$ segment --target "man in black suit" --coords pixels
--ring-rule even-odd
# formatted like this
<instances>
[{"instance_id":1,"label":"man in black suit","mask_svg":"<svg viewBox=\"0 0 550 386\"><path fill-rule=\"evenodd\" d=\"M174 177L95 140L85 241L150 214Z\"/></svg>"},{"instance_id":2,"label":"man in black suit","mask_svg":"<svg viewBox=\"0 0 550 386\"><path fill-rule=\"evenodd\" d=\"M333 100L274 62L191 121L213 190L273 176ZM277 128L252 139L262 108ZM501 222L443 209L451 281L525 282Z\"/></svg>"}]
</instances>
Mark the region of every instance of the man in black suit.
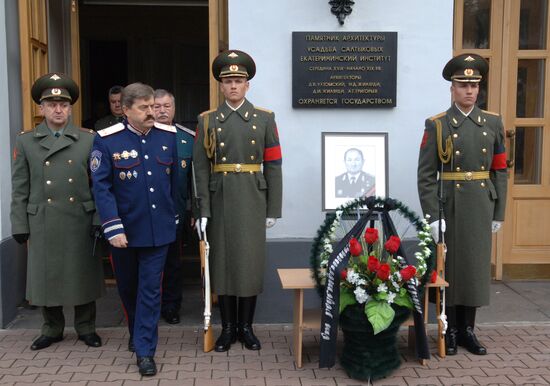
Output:
<instances>
[{"instance_id":1,"label":"man in black suit","mask_svg":"<svg viewBox=\"0 0 550 386\"><path fill-rule=\"evenodd\" d=\"M375 194L375 177L363 171L364 159L362 151L357 148L349 148L344 155L344 161L346 166L347 172L336 177L335 182L335 196L340 198L343 197L355 198L363 196L370 196Z\"/></svg>"}]
</instances>

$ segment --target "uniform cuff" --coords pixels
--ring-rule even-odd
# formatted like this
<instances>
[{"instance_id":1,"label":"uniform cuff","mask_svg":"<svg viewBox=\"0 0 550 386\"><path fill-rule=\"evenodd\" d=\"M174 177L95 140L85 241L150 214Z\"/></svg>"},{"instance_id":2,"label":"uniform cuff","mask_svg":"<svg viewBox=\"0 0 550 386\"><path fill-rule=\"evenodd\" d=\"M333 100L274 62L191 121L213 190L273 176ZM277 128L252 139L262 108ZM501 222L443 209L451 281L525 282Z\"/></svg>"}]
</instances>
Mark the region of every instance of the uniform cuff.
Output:
<instances>
[{"instance_id":1,"label":"uniform cuff","mask_svg":"<svg viewBox=\"0 0 550 386\"><path fill-rule=\"evenodd\" d=\"M103 223L102 225L104 236L109 240L119 234L123 234L124 232L124 228L120 218L115 218L117 219L112 219Z\"/></svg>"}]
</instances>

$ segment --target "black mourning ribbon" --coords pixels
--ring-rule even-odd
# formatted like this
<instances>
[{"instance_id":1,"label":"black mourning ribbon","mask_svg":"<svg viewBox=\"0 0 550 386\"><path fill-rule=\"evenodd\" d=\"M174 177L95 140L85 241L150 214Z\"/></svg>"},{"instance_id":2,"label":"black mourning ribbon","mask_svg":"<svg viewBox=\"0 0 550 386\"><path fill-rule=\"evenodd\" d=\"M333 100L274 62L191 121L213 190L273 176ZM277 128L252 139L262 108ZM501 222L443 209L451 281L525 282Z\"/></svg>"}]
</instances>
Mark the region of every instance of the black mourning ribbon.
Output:
<instances>
[{"instance_id":1,"label":"black mourning ribbon","mask_svg":"<svg viewBox=\"0 0 550 386\"><path fill-rule=\"evenodd\" d=\"M395 227L388 213L389 210L395 209L395 200L387 199L383 208L377 207L374 197L369 197L366 203L368 210L342 239L335 248L328 261L326 285L322 304L319 368L329 368L335 366L336 356L336 342L338 330L340 287L341 271L347 267L350 256L349 242L352 237L359 238L368 221L380 217L383 226L384 234L388 236L397 234ZM429 352L422 312L422 304L419 300L416 287L410 280L407 284L407 289L412 299L414 306L414 316L417 357L423 359L429 359ZM402 246L400 246L397 253L409 262Z\"/></svg>"}]
</instances>

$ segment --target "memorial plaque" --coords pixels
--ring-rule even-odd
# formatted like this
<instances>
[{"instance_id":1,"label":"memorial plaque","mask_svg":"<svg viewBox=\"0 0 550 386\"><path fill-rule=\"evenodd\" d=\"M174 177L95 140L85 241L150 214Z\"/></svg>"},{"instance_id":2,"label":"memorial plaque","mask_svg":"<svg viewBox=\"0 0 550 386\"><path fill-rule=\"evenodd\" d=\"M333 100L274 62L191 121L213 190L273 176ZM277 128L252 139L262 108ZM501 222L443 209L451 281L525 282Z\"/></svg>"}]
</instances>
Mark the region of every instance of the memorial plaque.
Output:
<instances>
[{"instance_id":1,"label":"memorial plaque","mask_svg":"<svg viewBox=\"0 0 550 386\"><path fill-rule=\"evenodd\" d=\"M293 32L292 40L293 80L293 107L298 108L326 107L341 108L396 107L397 37L397 32Z\"/></svg>"}]
</instances>

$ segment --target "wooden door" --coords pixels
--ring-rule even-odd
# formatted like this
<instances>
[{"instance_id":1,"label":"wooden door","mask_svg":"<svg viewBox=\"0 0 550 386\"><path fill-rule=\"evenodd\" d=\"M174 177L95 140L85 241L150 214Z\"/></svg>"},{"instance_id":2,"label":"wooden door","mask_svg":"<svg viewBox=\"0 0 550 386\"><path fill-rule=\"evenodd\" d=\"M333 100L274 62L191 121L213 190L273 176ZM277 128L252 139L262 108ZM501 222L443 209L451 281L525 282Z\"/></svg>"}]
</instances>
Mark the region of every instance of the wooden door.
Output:
<instances>
[{"instance_id":1,"label":"wooden door","mask_svg":"<svg viewBox=\"0 0 550 386\"><path fill-rule=\"evenodd\" d=\"M454 53L471 52L478 53L490 61L489 79L482 89L480 102L483 107L501 113L506 130L509 165L509 178L506 219L503 229L494 239L494 254L495 278L546 278L550 273L550 186L550 111L545 99L549 94L549 56L548 41L549 29L547 0L455 0Z\"/></svg>"},{"instance_id":2,"label":"wooden door","mask_svg":"<svg viewBox=\"0 0 550 386\"><path fill-rule=\"evenodd\" d=\"M209 67L220 52L228 49L228 0L209 0ZM210 70L210 109L217 108L220 102L222 101L220 93L219 85L216 79L212 75Z\"/></svg>"},{"instance_id":3,"label":"wooden door","mask_svg":"<svg viewBox=\"0 0 550 386\"><path fill-rule=\"evenodd\" d=\"M78 0L71 0L70 15L70 42L71 64L70 73L71 77L77 84L82 93L81 81L80 62L80 44L79 21ZM80 127L82 122L82 95L73 106L72 109L72 121L76 126Z\"/></svg>"}]
</instances>

